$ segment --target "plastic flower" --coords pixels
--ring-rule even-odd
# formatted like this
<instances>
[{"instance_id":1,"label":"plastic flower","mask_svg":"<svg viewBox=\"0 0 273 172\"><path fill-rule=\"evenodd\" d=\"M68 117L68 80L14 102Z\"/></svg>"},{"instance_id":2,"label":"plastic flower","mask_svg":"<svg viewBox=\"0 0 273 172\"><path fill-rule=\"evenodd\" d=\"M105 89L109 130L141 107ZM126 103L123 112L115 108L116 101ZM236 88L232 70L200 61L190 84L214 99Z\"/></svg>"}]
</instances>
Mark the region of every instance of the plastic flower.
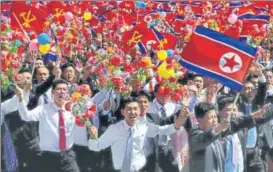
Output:
<instances>
[{"instance_id":1,"label":"plastic flower","mask_svg":"<svg viewBox=\"0 0 273 172\"><path fill-rule=\"evenodd\" d=\"M73 102L77 102L80 101L82 96L81 93L77 92L74 92L71 96Z\"/></svg>"}]
</instances>

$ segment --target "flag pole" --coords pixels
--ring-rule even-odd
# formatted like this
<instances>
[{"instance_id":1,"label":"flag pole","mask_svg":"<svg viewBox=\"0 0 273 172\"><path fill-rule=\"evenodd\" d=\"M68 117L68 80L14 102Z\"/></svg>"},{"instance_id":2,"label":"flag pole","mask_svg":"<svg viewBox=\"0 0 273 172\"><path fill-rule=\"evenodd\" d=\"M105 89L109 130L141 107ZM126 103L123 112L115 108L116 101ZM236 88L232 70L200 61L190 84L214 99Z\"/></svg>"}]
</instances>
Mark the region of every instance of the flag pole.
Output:
<instances>
[{"instance_id":1,"label":"flag pole","mask_svg":"<svg viewBox=\"0 0 273 172\"><path fill-rule=\"evenodd\" d=\"M30 39L23 27L19 20L18 19L14 12L13 11L13 15L19 25L21 29L25 35L28 41L30 42Z\"/></svg>"}]
</instances>

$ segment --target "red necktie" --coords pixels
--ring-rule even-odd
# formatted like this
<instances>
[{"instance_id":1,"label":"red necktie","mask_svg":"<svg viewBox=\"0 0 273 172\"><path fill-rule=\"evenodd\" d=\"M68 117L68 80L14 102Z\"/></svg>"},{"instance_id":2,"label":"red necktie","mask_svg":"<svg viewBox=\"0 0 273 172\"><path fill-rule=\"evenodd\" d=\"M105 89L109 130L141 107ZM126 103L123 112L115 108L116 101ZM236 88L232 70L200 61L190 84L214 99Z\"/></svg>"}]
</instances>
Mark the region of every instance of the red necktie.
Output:
<instances>
[{"instance_id":1,"label":"red necktie","mask_svg":"<svg viewBox=\"0 0 273 172\"><path fill-rule=\"evenodd\" d=\"M59 110L59 147L61 151L65 151L66 149L66 143L65 128L64 121L63 110Z\"/></svg>"}]
</instances>

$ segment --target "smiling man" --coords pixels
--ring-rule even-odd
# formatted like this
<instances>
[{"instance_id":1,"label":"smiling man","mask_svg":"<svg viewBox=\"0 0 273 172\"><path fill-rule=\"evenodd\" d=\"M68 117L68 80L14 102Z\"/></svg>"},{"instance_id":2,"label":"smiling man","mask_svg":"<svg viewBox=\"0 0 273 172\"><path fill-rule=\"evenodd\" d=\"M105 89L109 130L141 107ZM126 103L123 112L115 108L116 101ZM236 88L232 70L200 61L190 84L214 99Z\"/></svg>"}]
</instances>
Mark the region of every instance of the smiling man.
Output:
<instances>
[{"instance_id":1,"label":"smiling man","mask_svg":"<svg viewBox=\"0 0 273 172\"><path fill-rule=\"evenodd\" d=\"M67 101L68 87L68 83L64 80L58 79L53 82L52 89L53 101L46 104L41 105L30 111L27 109L23 95L22 89L17 88L16 93L19 99L19 111L21 118L25 121L39 121L39 134L40 142L39 140L40 149L42 152L42 166L40 172L56 171L61 172L78 172L79 170L75 157L75 153L72 149L73 143L73 130L75 125L73 116L71 112L65 110L65 105Z\"/></svg>"},{"instance_id":2,"label":"smiling man","mask_svg":"<svg viewBox=\"0 0 273 172\"><path fill-rule=\"evenodd\" d=\"M125 99L121 105L121 112L125 119L117 123L109 126L109 127L99 139L89 139L89 149L96 151L99 151L108 147L111 146L112 155L113 163L115 170L123 172L132 172L141 171L145 164L146 160L144 153L144 145L145 137L154 137L157 135L168 135L173 133L180 128L187 117L188 114L186 110L181 110L180 116L176 119L175 123L171 125L159 126L148 122L139 117L140 115L140 109L137 99L129 98ZM90 135L94 138L98 137L97 136L97 130L95 127L91 127L89 130Z\"/></svg>"}]
</instances>

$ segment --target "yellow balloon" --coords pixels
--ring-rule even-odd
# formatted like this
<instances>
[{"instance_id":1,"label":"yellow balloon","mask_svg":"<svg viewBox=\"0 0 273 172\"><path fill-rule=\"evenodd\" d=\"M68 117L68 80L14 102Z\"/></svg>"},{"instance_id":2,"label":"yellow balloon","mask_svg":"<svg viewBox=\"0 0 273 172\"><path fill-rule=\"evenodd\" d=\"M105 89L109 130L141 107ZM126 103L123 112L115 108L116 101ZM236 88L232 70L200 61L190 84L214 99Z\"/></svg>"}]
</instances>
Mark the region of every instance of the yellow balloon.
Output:
<instances>
[{"instance_id":1,"label":"yellow balloon","mask_svg":"<svg viewBox=\"0 0 273 172\"><path fill-rule=\"evenodd\" d=\"M161 50L157 52L157 56L159 60L163 61L167 59L168 56L166 51L165 50Z\"/></svg>"},{"instance_id":2,"label":"yellow balloon","mask_svg":"<svg viewBox=\"0 0 273 172\"><path fill-rule=\"evenodd\" d=\"M46 45L39 45L39 50L42 54L46 54L50 49L50 45L48 44L44 44Z\"/></svg>"},{"instance_id":3,"label":"yellow balloon","mask_svg":"<svg viewBox=\"0 0 273 172\"><path fill-rule=\"evenodd\" d=\"M92 16L91 12L84 12L83 19L84 17L84 20L88 21L89 20L93 17Z\"/></svg>"},{"instance_id":4,"label":"yellow balloon","mask_svg":"<svg viewBox=\"0 0 273 172\"><path fill-rule=\"evenodd\" d=\"M165 79L168 79L175 76L175 73L173 68L169 69L167 69L167 64L165 63L163 63L158 67L157 71L159 75L160 76Z\"/></svg>"}]
</instances>

